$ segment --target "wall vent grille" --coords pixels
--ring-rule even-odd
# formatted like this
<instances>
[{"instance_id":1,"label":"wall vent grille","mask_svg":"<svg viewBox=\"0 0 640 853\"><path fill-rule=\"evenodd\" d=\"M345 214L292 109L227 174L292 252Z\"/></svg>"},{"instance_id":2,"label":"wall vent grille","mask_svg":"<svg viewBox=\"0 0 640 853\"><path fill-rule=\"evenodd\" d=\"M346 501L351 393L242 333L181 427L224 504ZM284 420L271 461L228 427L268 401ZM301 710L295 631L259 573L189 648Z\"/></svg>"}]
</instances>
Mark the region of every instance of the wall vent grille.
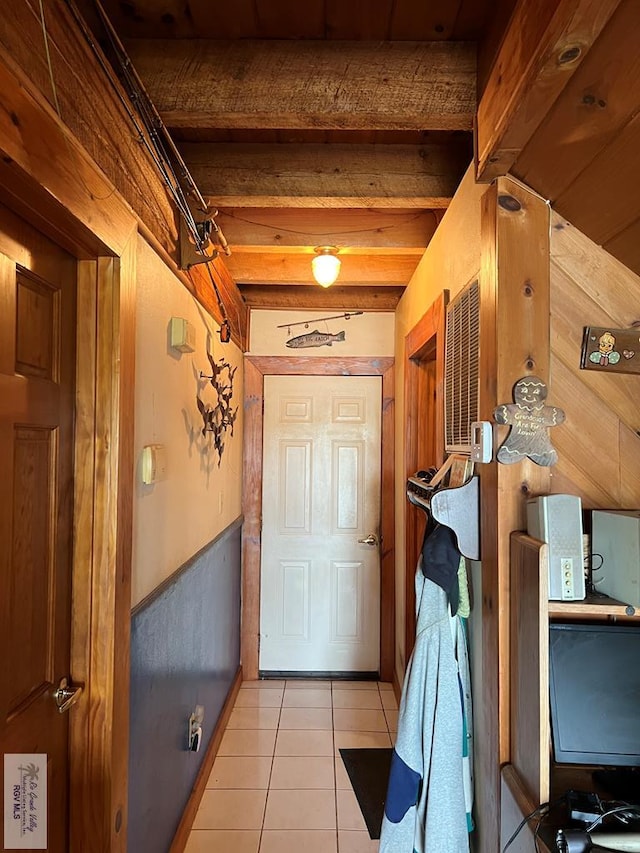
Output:
<instances>
[{"instance_id":1,"label":"wall vent grille","mask_svg":"<svg viewBox=\"0 0 640 853\"><path fill-rule=\"evenodd\" d=\"M470 451L471 443L471 422L479 420L479 345L480 339L479 316L479 285L476 279L462 291L447 307L445 358L445 440L447 451Z\"/></svg>"}]
</instances>

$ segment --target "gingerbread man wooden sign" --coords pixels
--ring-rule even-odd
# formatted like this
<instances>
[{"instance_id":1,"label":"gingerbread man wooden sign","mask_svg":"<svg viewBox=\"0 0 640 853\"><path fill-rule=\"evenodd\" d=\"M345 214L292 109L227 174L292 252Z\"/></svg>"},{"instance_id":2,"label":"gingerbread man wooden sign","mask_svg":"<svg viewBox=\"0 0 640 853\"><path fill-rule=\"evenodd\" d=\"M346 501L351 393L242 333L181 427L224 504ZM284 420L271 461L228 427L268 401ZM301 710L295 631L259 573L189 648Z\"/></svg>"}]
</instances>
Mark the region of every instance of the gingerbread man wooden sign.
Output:
<instances>
[{"instance_id":1,"label":"gingerbread man wooden sign","mask_svg":"<svg viewBox=\"0 0 640 853\"><path fill-rule=\"evenodd\" d=\"M563 409L546 405L547 385L537 376L528 376L521 379L515 384L513 394L515 403L498 406L493 413L496 423L512 426L509 434L497 453L498 461L507 464L518 462L527 457L540 466L551 466L557 462L557 452L552 446L548 431L550 427L560 424L566 419Z\"/></svg>"}]
</instances>

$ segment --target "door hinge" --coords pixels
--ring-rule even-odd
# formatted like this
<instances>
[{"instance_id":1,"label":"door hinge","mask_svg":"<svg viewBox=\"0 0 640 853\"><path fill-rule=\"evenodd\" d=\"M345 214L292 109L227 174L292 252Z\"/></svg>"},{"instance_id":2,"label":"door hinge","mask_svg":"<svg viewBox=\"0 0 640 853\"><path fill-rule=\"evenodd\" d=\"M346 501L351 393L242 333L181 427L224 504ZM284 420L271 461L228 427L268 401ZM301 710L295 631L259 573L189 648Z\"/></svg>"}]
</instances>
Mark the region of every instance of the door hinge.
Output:
<instances>
[{"instance_id":1,"label":"door hinge","mask_svg":"<svg viewBox=\"0 0 640 853\"><path fill-rule=\"evenodd\" d=\"M257 636L258 640L258 651L260 651L261 641L261 635L259 632Z\"/></svg>"}]
</instances>

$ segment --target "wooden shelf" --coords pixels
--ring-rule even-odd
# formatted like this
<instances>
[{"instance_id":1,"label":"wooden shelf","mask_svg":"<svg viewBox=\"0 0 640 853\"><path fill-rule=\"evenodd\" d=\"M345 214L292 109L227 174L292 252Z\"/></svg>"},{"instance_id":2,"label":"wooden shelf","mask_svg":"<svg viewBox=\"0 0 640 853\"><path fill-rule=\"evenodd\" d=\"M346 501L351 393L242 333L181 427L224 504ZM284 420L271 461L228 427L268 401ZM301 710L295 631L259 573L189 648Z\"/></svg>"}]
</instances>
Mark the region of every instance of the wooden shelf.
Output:
<instances>
[{"instance_id":1,"label":"wooden shelf","mask_svg":"<svg viewBox=\"0 0 640 853\"><path fill-rule=\"evenodd\" d=\"M605 596L595 595L588 595L585 600L572 602L548 601L548 613L550 618L571 618L575 617L582 618L599 619L612 617L635 621L640 618L640 610Z\"/></svg>"},{"instance_id":2,"label":"wooden shelf","mask_svg":"<svg viewBox=\"0 0 640 853\"><path fill-rule=\"evenodd\" d=\"M549 703L549 621L621 620L632 623L640 620L640 608L634 609L622 602L600 595L589 595L583 601L548 601L548 545L521 532L513 532L511 537L510 594L510 763L502 768L501 800L503 811L501 834L503 845L523 817L543 802L555 800L569 789L598 790L591 776L592 767L584 765L557 765L552 760ZM558 817L552 814L541 828L540 836L546 845L540 848L546 851L555 849L554 837ZM531 849L531 831L527 832L513 844L514 853L528 853Z\"/></svg>"}]
</instances>

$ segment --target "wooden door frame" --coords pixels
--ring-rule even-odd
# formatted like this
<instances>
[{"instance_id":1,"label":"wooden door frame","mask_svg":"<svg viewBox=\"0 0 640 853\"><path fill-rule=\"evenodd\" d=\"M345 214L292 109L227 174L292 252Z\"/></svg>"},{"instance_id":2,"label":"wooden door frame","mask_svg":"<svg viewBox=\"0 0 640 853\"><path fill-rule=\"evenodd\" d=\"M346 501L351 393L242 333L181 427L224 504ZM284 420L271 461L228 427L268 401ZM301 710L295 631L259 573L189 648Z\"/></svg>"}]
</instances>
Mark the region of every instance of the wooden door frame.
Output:
<instances>
[{"instance_id":1,"label":"wooden door frame","mask_svg":"<svg viewBox=\"0 0 640 853\"><path fill-rule=\"evenodd\" d=\"M444 290L418 322L405 337L404 374L405 472L407 477L413 476L418 469L426 464L439 466L443 463L445 445L444 430L444 371L446 308L449 300L449 290ZM415 641L415 578L417 554L417 537L418 517L414 510L408 510L405 502L405 661L406 665ZM433 357L436 364L435 419L435 435L436 459L426 460L419 458L419 431L421 423L416 407L424 400L420 392L422 376L420 362L427 356Z\"/></svg>"},{"instance_id":2,"label":"wooden door frame","mask_svg":"<svg viewBox=\"0 0 640 853\"><path fill-rule=\"evenodd\" d=\"M112 853L127 853L127 829L129 734L131 574L134 464L136 238L133 233L120 258L108 257L79 262L77 348L72 651L71 678L86 686L80 701L70 712L71 793L70 802L71 853L108 850Z\"/></svg>"},{"instance_id":3,"label":"wooden door frame","mask_svg":"<svg viewBox=\"0 0 640 853\"><path fill-rule=\"evenodd\" d=\"M395 518L394 495L394 358L376 358L260 357L246 356L244 360L244 389L243 544L241 659L244 679L257 679L259 668L260 594L263 445L264 375L349 376L382 376L382 415L381 434L382 454L381 487L381 583L380 629L380 678L389 682L393 679L395 652Z\"/></svg>"}]
</instances>

